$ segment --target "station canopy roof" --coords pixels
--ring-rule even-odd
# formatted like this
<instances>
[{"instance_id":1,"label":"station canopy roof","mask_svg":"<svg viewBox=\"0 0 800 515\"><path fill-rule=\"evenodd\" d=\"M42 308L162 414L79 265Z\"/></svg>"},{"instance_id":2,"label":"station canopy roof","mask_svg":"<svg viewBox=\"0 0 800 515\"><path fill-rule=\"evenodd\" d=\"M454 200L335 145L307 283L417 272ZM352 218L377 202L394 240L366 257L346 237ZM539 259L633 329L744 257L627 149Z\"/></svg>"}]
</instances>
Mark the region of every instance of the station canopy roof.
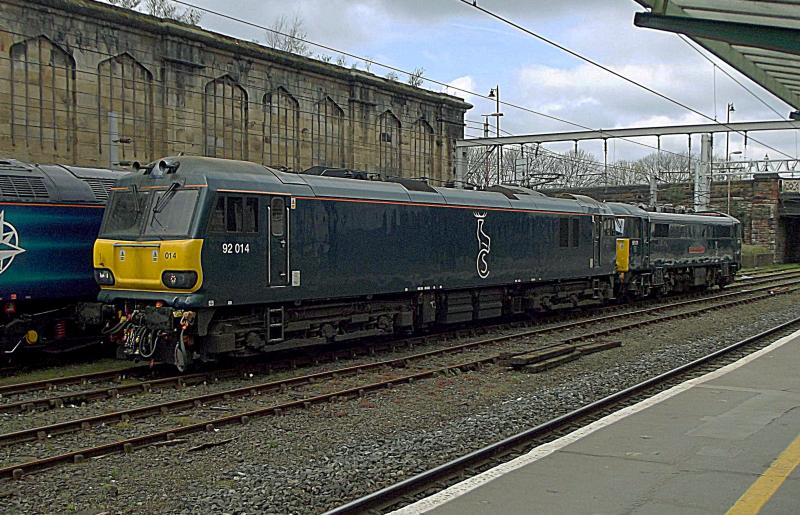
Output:
<instances>
[{"instance_id":1,"label":"station canopy roof","mask_svg":"<svg viewBox=\"0 0 800 515\"><path fill-rule=\"evenodd\" d=\"M800 110L800 0L636 0L651 11L636 14L634 22L636 26L684 34L703 47L790 105L796 110Z\"/></svg>"}]
</instances>

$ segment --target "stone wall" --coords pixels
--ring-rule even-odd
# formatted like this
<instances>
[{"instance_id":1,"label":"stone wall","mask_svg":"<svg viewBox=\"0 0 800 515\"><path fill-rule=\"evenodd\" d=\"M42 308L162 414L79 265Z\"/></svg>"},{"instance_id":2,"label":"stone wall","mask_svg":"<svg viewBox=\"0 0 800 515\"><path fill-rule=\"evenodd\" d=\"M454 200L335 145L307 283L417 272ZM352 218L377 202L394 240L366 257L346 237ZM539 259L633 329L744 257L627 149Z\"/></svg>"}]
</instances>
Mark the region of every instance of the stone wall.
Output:
<instances>
[{"instance_id":1,"label":"stone wall","mask_svg":"<svg viewBox=\"0 0 800 515\"><path fill-rule=\"evenodd\" d=\"M434 184L454 178L454 140L463 137L463 115L470 106L460 99L384 79L371 74L281 52L169 20L164 20L88 0L4 0L0 5L0 99L0 155L36 162L55 162L104 167L121 163L143 162L178 153L242 159L299 171L314 165L349 167L394 176L431 178Z\"/></svg>"},{"instance_id":2,"label":"stone wall","mask_svg":"<svg viewBox=\"0 0 800 515\"><path fill-rule=\"evenodd\" d=\"M713 182L710 205L711 209L723 212L728 212L742 222L744 243L766 247L773 251L775 262L783 262L796 257L794 247L787 249L787 239L794 241L794 231L797 226L788 218L780 216L780 178L776 175L763 175L754 180L740 181L732 181L730 185L730 209L728 209L728 184L724 182ZM550 195L567 192L587 195L599 200L623 202L638 204L649 204L649 185L633 185L573 189L545 190ZM692 185L687 183L658 185L658 205L669 204L688 207L692 207Z\"/></svg>"}]
</instances>

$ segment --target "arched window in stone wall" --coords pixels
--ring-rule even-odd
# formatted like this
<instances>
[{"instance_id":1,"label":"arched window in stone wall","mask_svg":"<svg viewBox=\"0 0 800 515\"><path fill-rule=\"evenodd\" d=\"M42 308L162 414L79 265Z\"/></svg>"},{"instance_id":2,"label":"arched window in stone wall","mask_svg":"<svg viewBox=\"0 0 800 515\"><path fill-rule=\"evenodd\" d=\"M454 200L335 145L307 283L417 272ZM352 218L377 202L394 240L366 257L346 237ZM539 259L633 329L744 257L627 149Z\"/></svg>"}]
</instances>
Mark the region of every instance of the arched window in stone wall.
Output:
<instances>
[{"instance_id":1,"label":"arched window in stone wall","mask_svg":"<svg viewBox=\"0 0 800 515\"><path fill-rule=\"evenodd\" d=\"M434 131L430 124L424 119L420 118L414 125L413 131L412 150L412 168L414 176L423 177L434 179L434 162L433 157L434 135Z\"/></svg>"},{"instance_id":2,"label":"arched window in stone wall","mask_svg":"<svg viewBox=\"0 0 800 515\"><path fill-rule=\"evenodd\" d=\"M320 165L336 167L345 167L344 150L344 111L330 97L326 97L316 104L312 127L312 147L313 165Z\"/></svg>"},{"instance_id":3,"label":"arched window in stone wall","mask_svg":"<svg viewBox=\"0 0 800 515\"><path fill-rule=\"evenodd\" d=\"M99 154L108 156L111 163L136 160L142 163L149 162L154 157L152 73L129 54L124 53L98 63L97 86L97 122Z\"/></svg>"},{"instance_id":4,"label":"arched window in stone wall","mask_svg":"<svg viewBox=\"0 0 800 515\"><path fill-rule=\"evenodd\" d=\"M204 92L204 109L203 126L206 156L247 160L248 156L247 130L248 122L248 103L246 91L229 75L225 75L207 83Z\"/></svg>"},{"instance_id":5,"label":"arched window in stone wall","mask_svg":"<svg viewBox=\"0 0 800 515\"><path fill-rule=\"evenodd\" d=\"M378 136L377 140L379 159L379 172L384 176L401 176L401 122L389 109L379 116L378 123Z\"/></svg>"},{"instance_id":6,"label":"arched window in stone wall","mask_svg":"<svg viewBox=\"0 0 800 515\"><path fill-rule=\"evenodd\" d=\"M262 163L271 166L283 166L299 172L299 151L300 147L299 133L299 103L286 89L279 87L271 93L267 93L263 99L264 118L262 130L264 143L262 158Z\"/></svg>"},{"instance_id":7,"label":"arched window in stone wall","mask_svg":"<svg viewBox=\"0 0 800 515\"><path fill-rule=\"evenodd\" d=\"M38 36L12 45L10 49L10 132L12 145L38 146L41 153L49 159L74 161L75 139L75 59L45 36Z\"/></svg>"}]
</instances>

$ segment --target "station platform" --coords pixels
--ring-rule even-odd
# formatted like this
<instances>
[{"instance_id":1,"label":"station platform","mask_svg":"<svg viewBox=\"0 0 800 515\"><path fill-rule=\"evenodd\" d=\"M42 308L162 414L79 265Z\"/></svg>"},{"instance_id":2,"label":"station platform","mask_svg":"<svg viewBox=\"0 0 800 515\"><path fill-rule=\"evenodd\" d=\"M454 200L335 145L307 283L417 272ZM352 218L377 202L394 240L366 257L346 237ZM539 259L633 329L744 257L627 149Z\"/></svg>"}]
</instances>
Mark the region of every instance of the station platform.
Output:
<instances>
[{"instance_id":1,"label":"station platform","mask_svg":"<svg viewBox=\"0 0 800 515\"><path fill-rule=\"evenodd\" d=\"M439 515L488 514L700 514L727 513L800 514L800 394L800 330L735 363L661 393L652 398L608 416L590 425L393 513L406 515L424 513Z\"/></svg>"}]
</instances>

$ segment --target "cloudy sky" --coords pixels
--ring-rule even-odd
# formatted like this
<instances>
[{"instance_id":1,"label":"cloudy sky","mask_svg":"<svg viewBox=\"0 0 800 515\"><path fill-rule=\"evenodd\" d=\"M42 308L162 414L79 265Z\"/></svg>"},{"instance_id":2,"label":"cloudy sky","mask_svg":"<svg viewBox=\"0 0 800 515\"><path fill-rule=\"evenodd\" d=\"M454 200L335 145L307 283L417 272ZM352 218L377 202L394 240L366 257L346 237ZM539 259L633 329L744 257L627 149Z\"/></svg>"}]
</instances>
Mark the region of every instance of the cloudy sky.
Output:
<instances>
[{"instance_id":1,"label":"cloudy sky","mask_svg":"<svg viewBox=\"0 0 800 515\"><path fill-rule=\"evenodd\" d=\"M273 26L279 16L302 19L309 40L406 70L422 67L428 78L482 94L499 84L502 100L595 129L707 122L702 117L672 104L485 15L458 0L186 0L194 4L265 26ZM724 121L728 102L735 104L732 121L776 120L781 118L708 62L677 35L634 27L633 14L644 9L632 0L478 0L480 5L706 114ZM516 134L580 129L504 105L501 129ZM205 13L201 21L202 27L250 40L266 41L263 30ZM482 114L494 112L494 102L461 92L452 92L475 105L467 114L467 136L481 136ZM756 134L755 138L793 156L798 156L797 130ZM724 64L713 59L785 118L791 108ZM630 142L609 143L610 158L636 158L653 151ZM686 151L686 136L662 138L662 147L677 152ZM748 157L782 157L750 140L747 150ZM742 150L742 136L733 133L730 140L730 152ZM581 147L601 157L602 144L586 142ZM724 155L724 135L717 138L715 153ZM389 71L374 63L370 71L383 76ZM553 151L571 149L571 144L551 145ZM428 82L424 87L439 90L443 87ZM699 137L694 138L693 149L699 149ZM655 146L655 138L642 139ZM316 53L333 54L317 48Z\"/></svg>"}]
</instances>

